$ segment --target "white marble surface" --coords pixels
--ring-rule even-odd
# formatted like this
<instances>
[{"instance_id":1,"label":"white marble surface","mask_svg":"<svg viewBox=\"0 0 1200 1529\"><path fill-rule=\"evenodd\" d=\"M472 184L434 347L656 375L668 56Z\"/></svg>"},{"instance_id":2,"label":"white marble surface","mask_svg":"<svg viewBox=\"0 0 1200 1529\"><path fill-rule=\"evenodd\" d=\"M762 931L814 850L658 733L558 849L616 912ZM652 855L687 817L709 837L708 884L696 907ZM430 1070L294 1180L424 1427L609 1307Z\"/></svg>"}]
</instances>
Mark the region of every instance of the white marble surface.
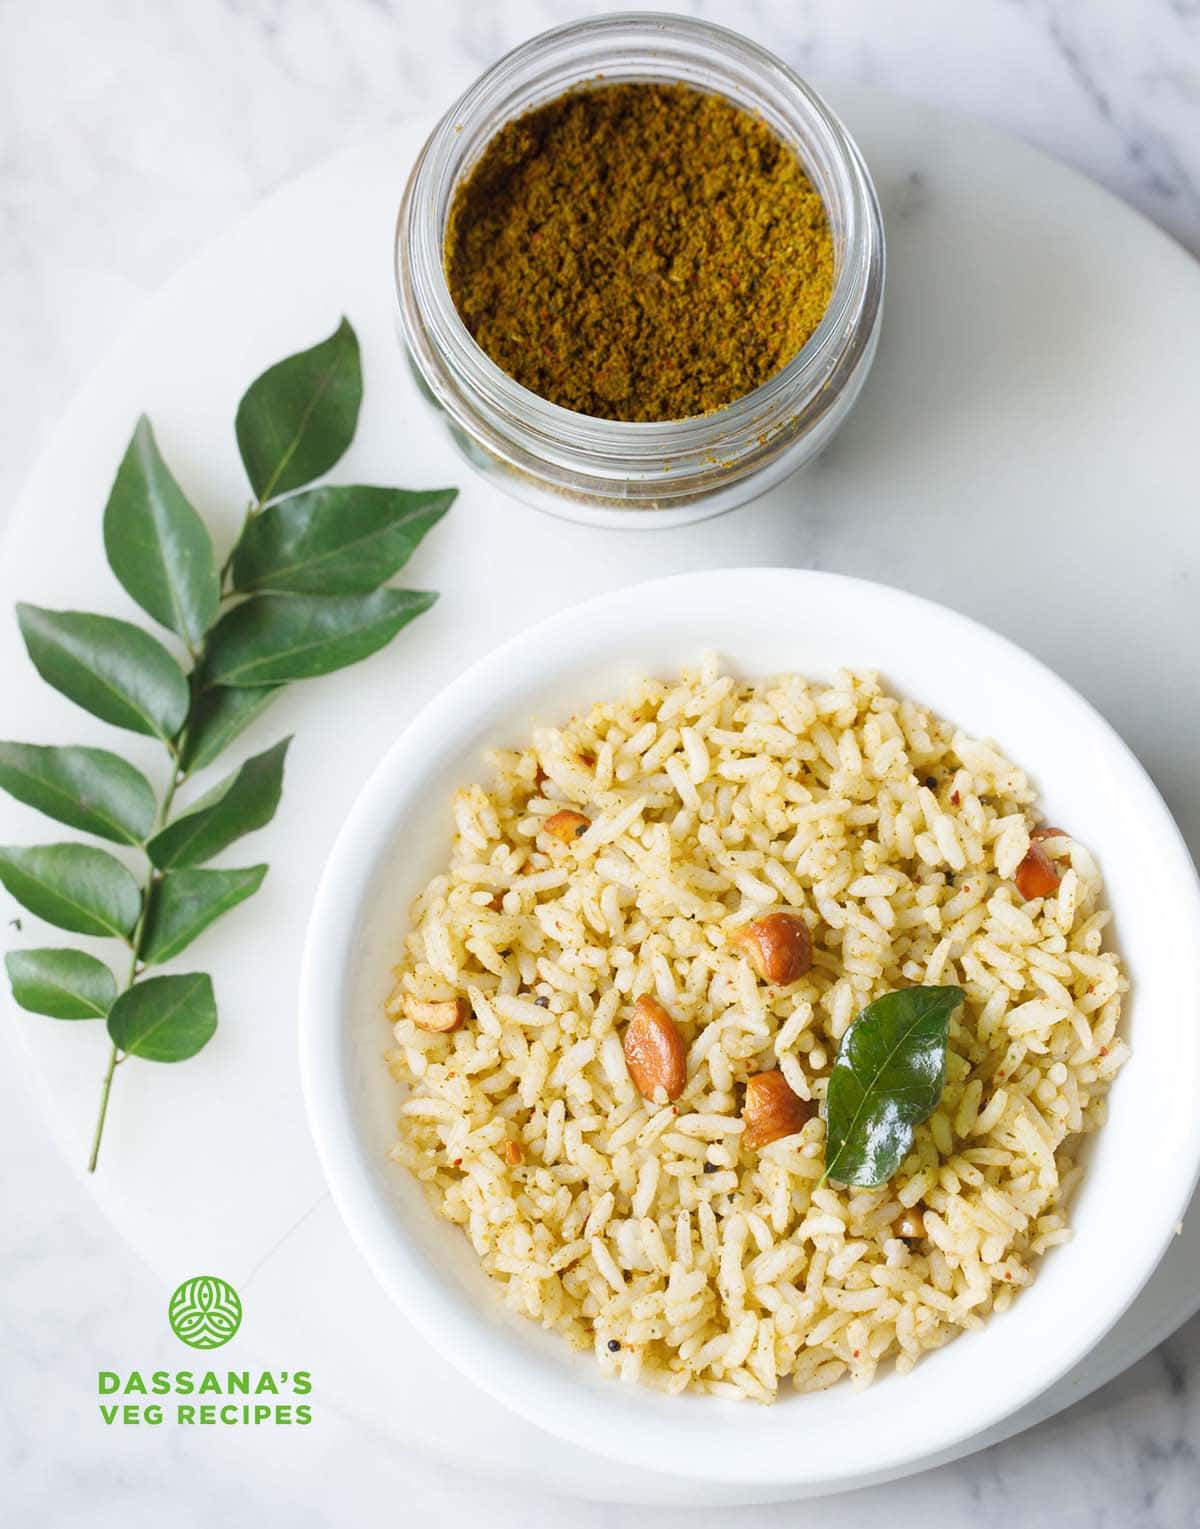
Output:
<instances>
[{"instance_id":1,"label":"white marble surface","mask_svg":"<svg viewBox=\"0 0 1200 1529\"><path fill-rule=\"evenodd\" d=\"M218 230L291 174L395 117L435 108L501 50L546 25L599 7L560 3L386 3L382 0L196 0L188 5L62 0L52 7L0 2L0 303L7 365L0 372L0 517L64 403L147 293ZM354 1437L331 1417L306 1434L106 1433L95 1428L89 1376L138 1352L158 1286L125 1251L60 1160L20 1080L0 1070L0 1123L7 1210L0 1262L0 1496L14 1525L377 1523L599 1526L641 1523L646 1511L516 1498ZM973 0L917 0L889 7L860 0L686 6L751 32L817 77L861 79L984 116L1081 166L1200 251L1200 7L1195 0ZM834 1529L896 1517L902 1522L1173 1526L1200 1522L1199 1323L1194 1323L1117 1383L1033 1434L909 1482L803 1507L712 1512L653 1510L662 1524L786 1523L817 1514Z\"/></svg>"}]
</instances>

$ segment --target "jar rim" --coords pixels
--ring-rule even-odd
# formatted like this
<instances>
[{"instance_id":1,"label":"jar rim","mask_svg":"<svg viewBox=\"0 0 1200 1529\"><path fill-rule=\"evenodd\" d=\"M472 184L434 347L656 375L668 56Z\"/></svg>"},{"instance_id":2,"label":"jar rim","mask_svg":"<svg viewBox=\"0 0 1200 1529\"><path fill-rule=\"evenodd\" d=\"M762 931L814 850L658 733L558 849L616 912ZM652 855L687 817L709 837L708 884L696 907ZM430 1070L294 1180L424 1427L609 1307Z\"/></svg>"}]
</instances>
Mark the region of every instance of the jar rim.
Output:
<instances>
[{"instance_id":1,"label":"jar rim","mask_svg":"<svg viewBox=\"0 0 1200 1529\"><path fill-rule=\"evenodd\" d=\"M873 331L882 294L883 230L875 191L855 143L818 93L776 55L730 29L706 21L647 12L628 12L568 23L540 34L506 53L464 92L436 125L411 172L396 224L395 270L402 331L418 371L441 404L467 433L516 466L555 477L556 472L602 484L604 480L671 481L677 494L682 481L713 474L715 452L730 453L744 473L771 456L775 435L793 435L796 412L806 400L820 408L820 395L859 330ZM706 87L745 107L734 86L770 92L774 128L812 172L808 135L823 150L841 202L844 225L841 257L829 303L815 331L792 359L754 390L707 414L662 421L612 420L574 412L531 391L497 365L470 334L451 296L444 272L444 212L462 175L504 121L601 73L610 78L647 78L644 70L621 75L620 52L637 48L663 55L664 78L679 78L679 67L703 66L713 79ZM542 81L552 87L535 100L519 101L520 92ZM828 211L830 186L817 186Z\"/></svg>"}]
</instances>

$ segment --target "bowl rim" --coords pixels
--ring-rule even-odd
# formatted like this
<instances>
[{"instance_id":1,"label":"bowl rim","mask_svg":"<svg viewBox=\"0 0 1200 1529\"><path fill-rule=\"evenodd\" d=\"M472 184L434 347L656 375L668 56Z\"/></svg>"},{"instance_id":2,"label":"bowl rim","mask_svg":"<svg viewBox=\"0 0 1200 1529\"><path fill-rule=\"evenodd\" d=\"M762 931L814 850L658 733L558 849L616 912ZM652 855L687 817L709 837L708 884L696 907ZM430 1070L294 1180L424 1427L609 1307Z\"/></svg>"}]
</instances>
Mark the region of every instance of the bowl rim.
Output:
<instances>
[{"instance_id":1,"label":"bowl rim","mask_svg":"<svg viewBox=\"0 0 1200 1529\"><path fill-rule=\"evenodd\" d=\"M613 1458L692 1479L738 1484L843 1487L897 1473L950 1450L1015 1413L1068 1373L1111 1329L1138 1296L1170 1244L1200 1177L1200 1111L1191 1120L1170 1168L1158 1176L1162 1220L1159 1236L1102 1295L1045 1367L982 1398L982 1386L955 1398L953 1422L924 1430L903 1445L877 1438L860 1466L822 1473L791 1459L756 1459L751 1474L742 1453L729 1460L640 1432L619 1414L626 1388L613 1381L594 1393L563 1368L561 1381L544 1382L501 1329L447 1296L424 1256L408 1241L396 1213L383 1202L357 1144L354 1111L344 1075L343 1042L347 1003L343 980L344 960L356 934L358 902L396 828L387 815L398 777L422 775L425 750L474 708L474 697L505 693L507 678L529 663L553 675L556 637L614 607L692 585L699 599L716 584L727 597L732 583L787 585L792 599L819 584L851 601L866 600L948 624L954 634L1047 687L1100 747L1128 793L1130 813L1151 836L1173 892L1187 900L1182 916L1200 933L1200 880L1181 832L1143 765L1103 716L1054 671L1010 640L947 606L876 582L821 571L768 567L692 571L621 587L561 611L525 629L463 671L411 719L372 772L342 825L319 884L307 929L300 979L299 1036L301 1081L309 1127L332 1198L353 1240L380 1283L423 1335L470 1380L546 1432ZM677 1398L679 1405L738 1411L741 1405L708 1398ZM1200 1012L1200 971L1184 972ZM1200 1082L1200 1065L1193 1047L1191 1071Z\"/></svg>"}]
</instances>

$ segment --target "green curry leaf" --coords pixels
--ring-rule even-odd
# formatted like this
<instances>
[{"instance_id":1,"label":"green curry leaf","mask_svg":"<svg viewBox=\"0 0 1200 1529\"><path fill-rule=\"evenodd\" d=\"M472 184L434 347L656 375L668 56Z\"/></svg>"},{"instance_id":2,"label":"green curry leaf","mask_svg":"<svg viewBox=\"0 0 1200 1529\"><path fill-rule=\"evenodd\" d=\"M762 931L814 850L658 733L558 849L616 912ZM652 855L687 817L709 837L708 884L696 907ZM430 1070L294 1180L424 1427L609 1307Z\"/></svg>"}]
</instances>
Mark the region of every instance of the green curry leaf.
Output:
<instances>
[{"instance_id":1,"label":"green curry leaf","mask_svg":"<svg viewBox=\"0 0 1200 1529\"><path fill-rule=\"evenodd\" d=\"M211 980L205 973L158 976L141 981L117 998L108 1016L108 1030L114 1045L127 1054L154 1061L173 1062L184 1060L196 1054L211 1038L217 1028L217 1011Z\"/></svg>"},{"instance_id":2,"label":"green curry leaf","mask_svg":"<svg viewBox=\"0 0 1200 1529\"><path fill-rule=\"evenodd\" d=\"M284 761L291 738L250 759L159 832L147 845L147 852L157 868L168 869L202 864L240 837L267 824L275 814L282 792Z\"/></svg>"},{"instance_id":3,"label":"green curry leaf","mask_svg":"<svg viewBox=\"0 0 1200 1529\"><path fill-rule=\"evenodd\" d=\"M263 686L316 677L358 662L385 646L400 629L431 606L437 597L431 593L383 588L369 594L331 597L257 595L232 608L218 623L209 637L207 677L210 683L231 686Z\"/></svg>"},{"instance_id":4,"label":"green curry leaf","mask_svg":"<svg viewBox=\"0 0 1200 1529\"><path fill-rule=\"evenodd\" d=\"M113 725L167 741L175 737L187 716L189 693L186 678L171 654L152 635L124 621L90 613L50 611L26 604L17 605L18 620L29 655L42 678L81 707Z\"/></svg>"},{"instance_id":5,"label":"green curry leaf","mask_svg":"<svg viewBox=\"0 0 1200 1529\"><path fill-rule=\"evenodd\" d=\"M326 486L299 493L278 502L249 520L235 551L232 565L235 588L245 591L269 591L322 596L367 593L382 584L402 568L426 532L443 517L456 495L454 490L422 492L371 486Z\"/></svg>"},{"instance_id":6,"label":"green curry leaf","mask_svg":"<svg viewBox=\"0 0 1200 1529\"><path fill-rule=\"evenodd\" d=\"M0 848L0 881L23 906L45 921L72 932L103 937L126 937L132 932L141 908L142 894L135 879L121 863L106 851L73 842L42 846Z\"/></svg>"},{"instance_id":7,"label":"green curry leaf","mask_svg":"<svg viewBox=\"0 0 1200 1529\"><path fill-rule=\"evenodd\" d=\"M243 687L211 686L201 690L194 700L180 761L181 768L190 775L208 765L267 709L281 693L283 686L273 686Z\"/></svg>"},{"instance_id":8,"label":"green curry leaf","mask_svg":"<svg viewBox=\"0 0 1200 1529\"><path fill-rule=\"evenodd\" d=\"M16 1003L28 1011L66 1020L102 1018L107 1015L117 994L116 982L107 965L90 955L71 949L44 948L8 952L6 965Z\"/></svg>"},{"instance_id":9,"label":"green curry leaf","mask_svg":"<svg viewBox=\"0 0 1200 1529\"><path fill-rule=\"evenodd\" d=\"M269 868L264 864L248 868L231 870L185 868L167 873L151 892L141 950L142 958L147 965L163 964L176 956L215 920L257 891Z\"/></svg>"},{"instance_id":10,"label":"green curry leaf","mask_svg":"<svg viewBox=\"0 0 1200 1529\"><path fill-rule=\"evenodd\" d=\"M282 360L260 375L249 387L238 406L235 428L238 445L250 482L260 503L305 485L331 468L345 452L354 437L362 394L362 379L357 336L345 317L332 335L315 346Z\"/></svg>"},{"instance_id":11,"label":"green curry leaf","mask_svg":"<svg viewBox=\"0 0 1200 1529\"><path fill-rule=\"evenodd\" d=\"M914 1128L932 1115L944 1090L950 1017L964 1000L963 990L954 986L916 986L888 993L868 1005L857 1015L843 1036L829 1080L826 1104L827 1145L824 1178L864 1187L875 1187L887 1181L896 1171L911 1147Z\"/></svg>"},{"instance_id":12,"label":"green curry leaf","mask_svg":"<svg viewBox=\"0 0 1200 1529\"><path fill-rule=\"evenodd\" d=\"M140 844L152 830L157 807L154 792L143 774L119 756L102 749L67 746L47 747L6 741L0 743L0 786L15 798L57 820L114 842L130 845Z\"/></svg>"},{"instance_id":13,"label":"green curry leaf","mask_svg":"<svg viewBox=\"0 0 1200 1529\"><path fill-rule=\"evenodd\" d=\"M104 541L109 564L128 593L144 610L195 648L218 615L220 580L207 528L178 485L159 452L148 418L141 416L116 476L104 514Z\"/></svg>"}]
</instances>

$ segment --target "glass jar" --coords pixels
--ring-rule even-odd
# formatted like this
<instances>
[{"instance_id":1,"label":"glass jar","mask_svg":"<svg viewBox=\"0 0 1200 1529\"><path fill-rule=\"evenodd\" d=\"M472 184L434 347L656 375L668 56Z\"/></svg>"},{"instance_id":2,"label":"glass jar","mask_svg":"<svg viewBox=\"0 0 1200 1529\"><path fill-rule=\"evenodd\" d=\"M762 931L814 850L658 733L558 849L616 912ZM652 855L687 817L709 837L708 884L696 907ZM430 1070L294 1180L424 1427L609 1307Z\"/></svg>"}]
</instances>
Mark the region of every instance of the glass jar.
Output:
<instances>
[{"instance_id":1,"label":"glass jar","mask_svg":"<svg viewBox=\"0 0 1200 1529\"><path fill-rule=\"evenodd\" d=\"M515 49L486 72L445 115L425 145L408 181L398 217L395 258L401 333L420 384L468 461L510 494L562 518L615 527L658 527L694 521L724 512L766 491L817 455L846 417L870 368L880 327L884 274L884 237L878 202L868 172L852 139L817 94L779 59L732 31L695 20L658 15L618 14L556 28ZM601 75L606 81L680 81L724 97L760 117L794 150L824 201L834 243L835 278L831 302L817 330L788 365L749 394L707 415L662 422L613 421L574 413L524 388L490 360L459 319L442 266L444 236L453 193L502 124Z\"/></svg>"}]
</instances>

